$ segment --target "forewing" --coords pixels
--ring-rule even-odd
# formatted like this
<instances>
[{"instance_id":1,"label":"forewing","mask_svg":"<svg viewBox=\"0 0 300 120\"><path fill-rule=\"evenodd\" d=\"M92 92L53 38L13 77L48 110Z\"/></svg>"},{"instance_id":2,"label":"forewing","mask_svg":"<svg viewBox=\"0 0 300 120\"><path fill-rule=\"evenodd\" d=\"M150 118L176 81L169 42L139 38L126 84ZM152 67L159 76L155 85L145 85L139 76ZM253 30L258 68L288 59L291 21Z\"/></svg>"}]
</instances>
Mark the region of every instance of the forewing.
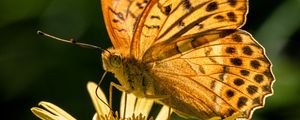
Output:
<instances>
[{"instance_id":1,"label":"forewing","mask_svg":"<svg viewBox=\"0 0 300 120\"><path fill-rule=\"evenodd\" d=\"M242 26L245 20L245 15L247 14L248 4L248 0L152 0L146 8L141 17L137 25L137 28L135 32L131 46L131 53L134 57L138 58L142 57L149 47L161 42L166 41L170 43L180 37L203 32L212 30L231 29L236 29Z\"/></svg>"},{"instance_id":2,"label":"forewing","mask_svg":"<svg viewBox=\"0 0 300 120\"><path fill-rule=\"evenodd\" d=\"M107 30L113 45L115 49L124 48L128 48L128 52L129 50L130 42L131 42L133 35L135 31L136 25L137 24L142 13L145 7L148 4L149 0L101 0L102 8L103 15Z\"/></svg>"},{"instance_id":3,"label":"forewing","mask_svg":"<svg viewBox=\"0 0 300 120\"><path fill-rule=\"evenodd\" d=\"M156 94L165 94L171 96L171 98L161 101L179 111L200 118L208 118L216 116L225 117L231 116L233 113L242 112L243 114L238 117L250 118L252 113L255 109L263 106L264 104L265 97L272 94L272 83L275 81L271 71L271 64L265 54L264 48L256 42L249 33L241 30L223 30L221 31L212 31L197 37L191 36L193 38L186 38L186 40L180 40L184 43L179 44L178 42L174 43L175 47L168 50L162 49L157 54L164 54L161 56L165 56L172 51L175 51L179 53L167 58L161 59L155 59L156 57L147 56L156 60L148 63L150 70L149 70L154 79L154 87L157 89Z\"/></svg>"}]
</instances>

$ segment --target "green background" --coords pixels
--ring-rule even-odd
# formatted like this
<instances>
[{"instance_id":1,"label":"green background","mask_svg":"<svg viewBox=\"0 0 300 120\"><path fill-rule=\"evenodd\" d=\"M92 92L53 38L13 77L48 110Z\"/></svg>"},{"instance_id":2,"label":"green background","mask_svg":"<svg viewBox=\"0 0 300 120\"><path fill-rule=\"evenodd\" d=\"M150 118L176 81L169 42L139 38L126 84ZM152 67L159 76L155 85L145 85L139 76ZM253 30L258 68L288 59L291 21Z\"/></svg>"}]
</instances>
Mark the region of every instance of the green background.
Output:
<instances>
[{"instance_id":1,"label":"green background","mask_svg":"<svg viewBox=\"0 0 300 120\"><path fill-rule=\"evenodd\" d=\"M89 81L99 81L103 72L102 63L100 57L100 52L96 50L80 48L73 45L63 43L36 35L36 30L42 30L60 37L67 38L75 38L82 42L96 45L105 48L107 48L111 46L103 21L100 5L100 1L95 0L0 0L0 101L1 117L8 119L37 119L30 111L31 106L37 106L38 102L44 100L54 103L64 109L78 119L90 119L95 112L86 89L86 83ZM266 99L265 108L257 110L254 114L253 119L258 120L278 119L279 120L295 120L300 118L300 45L299 38L300 30L300 0L250 0L250 10L247 23L243 28L251 33L266 49L268 56L274 64L273 71L276 77L276 81L273 87L275 92L273 96ZM110 73L102 83L103 90L108 92L107 87L111 81L117 82ZM114 96L116 104L119 98Z\"/></svg>"}]
</instances>

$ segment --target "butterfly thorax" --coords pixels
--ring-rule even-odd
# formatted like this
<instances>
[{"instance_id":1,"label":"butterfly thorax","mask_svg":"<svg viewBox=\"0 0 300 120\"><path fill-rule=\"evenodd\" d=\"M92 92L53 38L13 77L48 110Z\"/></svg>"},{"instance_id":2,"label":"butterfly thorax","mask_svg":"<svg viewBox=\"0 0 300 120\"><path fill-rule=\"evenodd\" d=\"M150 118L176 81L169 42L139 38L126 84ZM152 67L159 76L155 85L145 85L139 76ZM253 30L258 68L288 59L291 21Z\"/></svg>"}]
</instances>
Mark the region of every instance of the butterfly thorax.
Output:
<instances>
[{"instance_id":1,"label":"butterfly thorax","mask_svg":"<svg viewBox=\"0 0 300 120\"><path fill-rule=\"evenodd\" d=\"M118 80L121 85L125 88L125 90L136 95L138 97L145 97L146 94L153 94L151 78L147 76L146 68L142 63L134 58L128 56L120 53L119 50L112 49L108 49L108 50L103 52L102 55L103 66L106 71L113 73Z\"/></svg>"}]
</instances>

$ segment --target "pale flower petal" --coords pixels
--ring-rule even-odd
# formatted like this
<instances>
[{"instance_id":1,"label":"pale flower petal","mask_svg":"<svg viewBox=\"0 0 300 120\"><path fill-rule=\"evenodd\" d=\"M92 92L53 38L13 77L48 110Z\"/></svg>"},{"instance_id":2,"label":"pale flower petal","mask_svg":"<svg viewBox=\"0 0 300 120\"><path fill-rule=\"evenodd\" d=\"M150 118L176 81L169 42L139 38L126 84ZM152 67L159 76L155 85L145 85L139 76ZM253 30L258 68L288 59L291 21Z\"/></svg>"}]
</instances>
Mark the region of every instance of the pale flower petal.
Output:
<instances>
[{"instance_id":1,"label":"pale flower petal","mask_svg":"<svg viewBox=\"0 0 300 120\"><path fill-rule=\"evenodd\" d=\"M37 116L42 119L53 120L76 120L76 119L60 108L55 105L51 103L42 101L38 104L44 108L35 107L31 108L31 111Z\"/></svg>"},{"instance_id":2,"label":"pale flower petal","mask_svg":"<svg viewBox=\"0 0 300 120\"><path fill-rule=\"evenodd\" d=\"M108 103L104 93L103 92L100 88L97 90L97 95L96 94L95 91L97 87L97 84L93 82L88 82L87 87L89 93L95 108L97 113L101 116L102 115L108 115L110 111L109 107L107 106L108 105ZM105 105L102 101L101 101L102 99L107 105ZM101 99L100 101L99 99L100 98ZM99 98L97 96L98 95L99 97Z\"/></svg>"},{"instance_id":3,"label":"pale flower petal","mask_svg":"<svg viewBox=\"0 0 300 120\"><path fill-rule=\"evenodd\" d=\"M98 114L96 113L95 113L92 119L93 120L99 120Z\"/></svg>"},{"instance_id":4,"label":"pale flower petal","mask_svg":"<svg viewBox=\"0 0 300 120\"><path fill-rule=\"evenodd\" d=\"M48 120L55 120L59 118L59 117L53 114L48 111L45 110L41 108L36 107L32 107L31 109L32 113L38 117L38 118Z\"/></svg>"},{"instance_id":5,"label":"pale flower petal","mask_svg":"<svg viewBox=\"0 0 300 120\"><path fill-rule=\"evenodd\" d=\"M169 107L164 105L161 109L155 120L167 120L168 118L169 110L170 108ZM171 115L173 111L171 109L170 115Z\"/></svg>"},{"instance_id":6,"label":"pale flower petal","mask_svg":"<svg viewBox=\"0 0 300 120\"><path fill-rule=\"evenodd\" d=\"M147 118L153 105L154 101L152 99L140 98L138 100L137 98L136 106L134 112L135 115L137 115L141 114Z\"/></svg>"},{"instance_id":7,"label":"pale flower petal","mask_svg":"<svg viewBox=\"0 0 300 120\"><path fill-rule=\"evenodd\" d=\"M119 116L118 111L114 112L115 116L110 115L110 109L107 105L107 100L103 91L99 88L97 92L98 93L94 93L96 92L97 84L93 82L88 82L87 87L89 95L90 93L91 98L96 110L96 112L93 116L92 120L123 120L124 111L126 111L126 116L125 117L129 120L143 120L147 119L151 109L154 103L154 100L150 99L142 98L138 98L136 97L132 94L127 94L127 97L126 110L124 108L125 99L125 95L124 91L121 98L120 111L121 113L119 118ZM41 119L46 120L76 120L76 119L60 108L51 103L42 101L38 104L44 108L36 107L31 108L31 110L35 115ZM169 108L165 106L164 105L158 116L155 120L166 120L168 117L168 112ZM153 117L150 117L150 120L153 120ZM105 102L106 104L102 103ZM99 98L97 96L98 94Z\"/></svg>"},{"instance_id":8,"label":"pale flower petal","mask_svg":"<svg viewBox=\"0 0 300 120\"><path fill-rule=\"evenodd\" d=\"M127 94L126 110L126 113L125 118L131 117L133 115L134 111L135 103L137 98L132 94ZM120 117L123 117L125 109L124 111L124 109L125 105L124 107L125 103L124 105L125 101L125 93L124 91L121 97L120 106Z\"/></svg>"}]
</instances>

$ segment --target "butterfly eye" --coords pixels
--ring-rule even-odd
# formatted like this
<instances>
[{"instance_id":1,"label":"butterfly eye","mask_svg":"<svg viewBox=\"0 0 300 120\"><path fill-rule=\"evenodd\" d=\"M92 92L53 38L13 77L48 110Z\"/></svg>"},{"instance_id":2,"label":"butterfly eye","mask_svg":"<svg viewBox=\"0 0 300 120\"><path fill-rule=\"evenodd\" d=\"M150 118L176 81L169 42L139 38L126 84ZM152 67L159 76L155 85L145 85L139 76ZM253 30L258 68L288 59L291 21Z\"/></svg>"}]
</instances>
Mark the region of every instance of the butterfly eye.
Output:
<instances>
[{"instance_id":1,"label":"butterfly eye","mask_svg":"<svg viewBox=\"0 0 300 120\"><path fill-rule=\"evenodd\" d=\"M121 56L117 55L112 55L110 59L111 59L110 62L111 66L119 68L121 66L121 62L122 62Z\"/></svg>"}]
</instances>

